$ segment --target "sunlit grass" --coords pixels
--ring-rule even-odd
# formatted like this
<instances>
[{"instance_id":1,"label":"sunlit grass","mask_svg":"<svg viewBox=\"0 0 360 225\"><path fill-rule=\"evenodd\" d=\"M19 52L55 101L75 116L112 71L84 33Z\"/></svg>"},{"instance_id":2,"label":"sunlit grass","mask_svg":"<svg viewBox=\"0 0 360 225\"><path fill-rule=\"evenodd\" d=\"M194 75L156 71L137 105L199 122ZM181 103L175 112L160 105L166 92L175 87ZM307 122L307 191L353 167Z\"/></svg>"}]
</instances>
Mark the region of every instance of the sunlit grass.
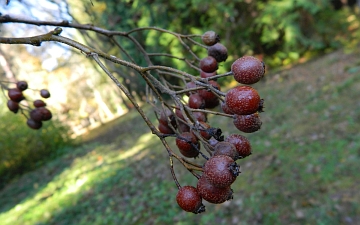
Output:
<instances>
[{"instance_id":1,"label":"sunlit grass","mask_svg":"<svg viewBox=\"0 0 360 225\"><path fill-rule=\"evenodd\" d=\"M118 149L114 151L112 145L95 147L85 155L81 157L77 157L70 166L41 189L38 189L36 194L13 207L11 210L0 214L0 218L1 224L32 224L38 222L46 222L52 215L57 213L63 209L78 204L79 199L83 198L83 194L90 190L97 182L111 177L115 175L115 171L120 171L127 163L125 161L137 154L136 158L140 159L145 156L147 151L146 146L152 134L148 133L141 136L132 148L124 150ZM139 155L142 150L143 152Z\"/></svg>"}]
</instances>

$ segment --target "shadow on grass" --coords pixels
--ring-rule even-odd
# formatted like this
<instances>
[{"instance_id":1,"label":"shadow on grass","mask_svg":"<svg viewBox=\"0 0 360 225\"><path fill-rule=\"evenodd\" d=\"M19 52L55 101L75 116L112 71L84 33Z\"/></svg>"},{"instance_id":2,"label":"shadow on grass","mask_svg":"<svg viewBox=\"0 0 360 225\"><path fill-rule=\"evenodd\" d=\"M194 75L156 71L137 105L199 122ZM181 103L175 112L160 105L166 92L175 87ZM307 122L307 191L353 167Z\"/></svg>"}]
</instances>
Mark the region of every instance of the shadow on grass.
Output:
<instances>
[{"instance_id":1,"label":"shadow on grass","mask_svg":"<svg viewBox=\"0 0 360 225\"><path fill-rule=\"evenodd\" d=\"M58 159L52 161L48 163L44 166L39 169L32 172L27 173L20 177L13 180L3 188L0 192L0 213L6 212L27 199L31 199L42 189L57 176L70 166L76 158L87 154L87 150L82 148L82 151L74 152L67 155ZM43 195L43 200L50 196ZM67 149L68 152L72 149Z\"/></svg>"}]
</instances>

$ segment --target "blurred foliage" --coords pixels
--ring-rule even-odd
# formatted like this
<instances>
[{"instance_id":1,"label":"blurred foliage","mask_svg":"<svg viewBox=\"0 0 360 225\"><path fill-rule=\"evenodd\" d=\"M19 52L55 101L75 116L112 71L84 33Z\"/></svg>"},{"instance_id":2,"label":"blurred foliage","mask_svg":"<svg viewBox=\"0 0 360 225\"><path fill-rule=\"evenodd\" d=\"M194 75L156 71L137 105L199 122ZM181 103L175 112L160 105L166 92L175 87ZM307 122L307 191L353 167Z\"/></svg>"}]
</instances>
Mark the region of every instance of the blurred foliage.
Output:
<instances>
[{"instance_id":1,"label":"blurred foliage","mask_svg":"<svg viewBox=\"0 0 360 225\"><path fill-rule=\"evenodd\" d=\"M0 189L11 179L17 176L34 169L42 165L47 161L58 156L63 153L66 147L72 146L76 143L68 137L69 129L54 119L43 124L41 130L36 131L27 127L25 117L21 115L15 115L10 112L0 114L0 128L1 132L0 139Z\"/></svg>"},{"instance_id":2,"label":"blurred foliage","mask_svg":"<svg viewBox=\"0 0 360 225\"><path fill-rule=\"evenodd\" d=\"M111 0L104 0L100 1L85 1L82 9L90 18L93 24L112 30L125 31L146 26L155 26L184 34L201 34L207 30L213 30L219 33L221 37L221 41L229 50L229 59L220 66L219 72L229 71L233 60L245 54L256 55L264 60L270 68L284 66L326 51L335 49L341 46L346 42L351 42L352 35L348 18L355 12L348 10L335 10L329 0L262 0L258 1L246 0L223 0L212 2L201 0L168 1L158 0L141 1L137 0L117 1ZM154 31L145 31L132 34L145 48L149 52L171 53L180 57L191 57L174 37ZM140 93L143 89L144 82L140 77L130 73L118 73L124 78L129 89ZM154 64L167 65L194 73L183 61L162 57L152 58ZM141 65L145 63L143 56L139 58L138 49L125 38L121 38L121 43L128 53ZM103 47L116 56L122 55L121 51L108 42L100 42ZM195 52L201 56L205 55L206 51L197 46L193 46ZM128 57L123 54L124 58Z\"/></svg>"}]
</instances>

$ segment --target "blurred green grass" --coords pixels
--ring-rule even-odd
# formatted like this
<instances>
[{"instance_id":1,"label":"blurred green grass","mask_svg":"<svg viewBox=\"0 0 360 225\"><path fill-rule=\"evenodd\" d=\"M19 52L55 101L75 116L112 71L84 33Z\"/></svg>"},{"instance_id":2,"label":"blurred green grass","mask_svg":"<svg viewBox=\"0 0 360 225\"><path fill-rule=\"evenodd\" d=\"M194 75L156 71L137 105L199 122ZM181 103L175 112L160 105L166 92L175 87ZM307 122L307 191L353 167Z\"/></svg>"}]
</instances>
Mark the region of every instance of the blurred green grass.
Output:
<instances>
[{"instance_id":1,"label":"blurred green grass","mask_svg":"<svg viewBox=\"0 0 360 225\"><path fill-rule=\"evenodd\" d=\"M242 173L232 187L235 191L233 200L220 205L205 204L207 209L205 213L197 215L183 212L176 204L175 197L177 189L171 177L167 153L157 138L151 134L146 125L136 113L130 113L121 118L94 131L84 139L84 144L49 162L37 170L28 173L0 190L0 220L4 225L49 224L175 224L179 225L208 224L360 224L360 194L358 190L360 179L358 175L360 154L360 88L359 51L348 54L338 51L292 68L267 74L263 81L254 86L265 100L265 113L261 114L263 126L259 132L245 135L251 140L253 154L249 157L239 161ZM229 119L210 116L209 120L212 125L223 129L225 136L231 133L238 133ZM196 185L196 180L175 160L175 171L182 185ZM174 141L169 138L170 145L174 146ZM148 111L151 118L155 122L155 117Z\"/></svg>"},{"instance_id":2,"label":"blurred green grass","mask_svg":"<svg viewBox=\"0 0 360 225\"><path fill-rule=\"evenodd\" d=\"M35 169L43 165L49 160L53 159L64 153L67 147L75 145L75 142L66 135L70 129L55 119L48 122L44 123L41 130L37 131L27 128L26 119L20 112L16 115L11 112L8 112L8 109L4 107L5 113L0 113L0 128L1 132L0 141L0 189L4 187L6 183L28 171Z\"/></svg>"}]
</instances>

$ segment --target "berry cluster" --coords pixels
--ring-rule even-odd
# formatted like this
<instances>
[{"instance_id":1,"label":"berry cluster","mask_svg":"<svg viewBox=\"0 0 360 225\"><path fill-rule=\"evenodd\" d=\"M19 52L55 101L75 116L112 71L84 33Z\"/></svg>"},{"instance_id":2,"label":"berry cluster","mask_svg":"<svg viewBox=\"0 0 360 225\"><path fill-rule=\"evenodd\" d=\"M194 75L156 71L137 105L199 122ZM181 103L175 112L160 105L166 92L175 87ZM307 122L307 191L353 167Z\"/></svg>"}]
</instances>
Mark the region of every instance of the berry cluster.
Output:
<instances>
[{"instance_id":1,"label":"berry cluster","mask_svg":"<svg viewBox=\"0 0 360 225\"><path fill-rule=\"evenodd\" d=\"M7 90L9 99L7 104L8 109L16 114L20 109L27 118L27 124L30 128L35 129L40 129L42 126L42 122L50 120L52 118L52 114L50 110L46 108L46 104L43 100L39 99L33 101L34 108L32 108L27 104L21 105L20 102L26 99L23 92L28 89L28 83L25 81L18 81L15 88L10 88ZM43 89L39 91L42 98L50 98L50 93L47 89ZM24 111L28 111L28 116L24 114Z\"/></svg>"},{"instance_id":2,"label":"berry cluster","mask_svg":"<svg viewBox=\"0 0 360 225\"><path fill-rule=\"evenodd\" d=\"M249 85L256 83L265 75L265 64L252 56L244 56L238 59L232 64L230 73L240 85L231 89L226 93L221 92L220 85L216 82L217 74L218 64L226 60L228 56L226 47L220 43L219 36L213 31L207 31L202 36L202 41L207 47L208 56L200 60L199 65L201 79L188 81L185 85L186 93L188 97L186 104L163 108L159 113L159 131L165 135L176 136L176 145L184 158L195 158L200 155L207 160L200 168L201 174L192 173L199 179L196 186L181 186L176 182L179 188L176 198L178 205L187 212L200 213L206 210L202 203L203 199L210 203L219 204L233 198L232 184L240 173L240 168L236 161L251 155L251 146L248 138L239 134L232 134L224 139L221 129L212 127L207 119L207 113L219 105L223 112L216 113L233 119L234 126L239 130L246 133L251 133L260 129L262 123L259 116L264 107L264 101L255 89ZM202 153L200 142L209 154L209 157Z\"/></svg>"}]
</instances>

